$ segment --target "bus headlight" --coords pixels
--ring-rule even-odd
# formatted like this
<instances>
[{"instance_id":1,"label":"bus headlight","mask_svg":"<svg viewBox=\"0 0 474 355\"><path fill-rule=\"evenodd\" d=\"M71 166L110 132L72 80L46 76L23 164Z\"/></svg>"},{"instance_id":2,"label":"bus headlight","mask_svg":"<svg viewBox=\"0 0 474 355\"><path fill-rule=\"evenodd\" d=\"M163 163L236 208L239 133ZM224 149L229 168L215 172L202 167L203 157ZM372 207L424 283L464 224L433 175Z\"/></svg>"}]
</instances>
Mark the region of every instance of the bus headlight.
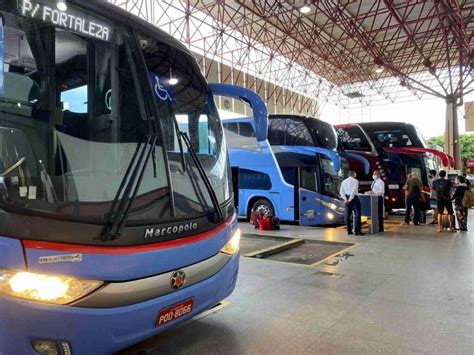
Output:
<instances>
[{"instance_id":1,"label":"bus headlight","mask_svg":"<svg viewBox=\"0 0 474 355\"><path fill-rule=\"evenodd\" d=\"M11 296L36 301L58 304L68 304L94 291L104 283L100 281L88 280L83 280L70 277L40 274L28 272L0 269L0 292Z\"/></svg>"},{"instance_id":2,"label":"bus headlight","mask_svg":"<svg viewBox=\"0 0 474 355\"><path fill-rule=\"evenodd\" d=\"M233 255L236 254L239 250L240 241L241 235L240 229L237 229L229 241L221 250L221 252L229 255Z\"/></svg>"}]
</instances>

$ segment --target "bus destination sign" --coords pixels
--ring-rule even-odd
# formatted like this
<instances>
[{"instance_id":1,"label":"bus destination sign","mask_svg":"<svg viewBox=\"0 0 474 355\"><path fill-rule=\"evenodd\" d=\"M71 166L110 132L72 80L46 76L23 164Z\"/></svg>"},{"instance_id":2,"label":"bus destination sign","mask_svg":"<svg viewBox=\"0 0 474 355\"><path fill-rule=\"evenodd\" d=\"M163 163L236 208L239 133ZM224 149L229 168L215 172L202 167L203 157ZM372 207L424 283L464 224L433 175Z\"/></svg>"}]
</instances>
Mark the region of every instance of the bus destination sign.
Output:
<instances>
[{"instance_id":1,"label":"bus destination sign","mask_svg":"<svg viewBox=\"0 0 474 355\"><path fill-rule=\"evenodd\" d=\"M19 7L22 15L38 19L77 33L96 38L105 41L110 41L112 34L112 27L102 19L95 18L90 14L68 4L64 1L44 0L19 0Z\"/></svg>"}]
</instances>

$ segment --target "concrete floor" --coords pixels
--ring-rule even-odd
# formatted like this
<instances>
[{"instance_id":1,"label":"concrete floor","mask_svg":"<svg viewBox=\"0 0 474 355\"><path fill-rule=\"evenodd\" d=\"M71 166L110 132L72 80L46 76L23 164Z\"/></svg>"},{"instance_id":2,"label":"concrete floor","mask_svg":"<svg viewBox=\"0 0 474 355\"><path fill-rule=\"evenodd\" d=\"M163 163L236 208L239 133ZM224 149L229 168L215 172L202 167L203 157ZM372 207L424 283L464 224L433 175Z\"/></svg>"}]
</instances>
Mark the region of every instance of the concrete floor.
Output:
<instances>
[{"instance_id":1,"label":"concrete floor","mask_svg":"<svg viewBox=\"0 0 474 355\"><path fill-rule=\"evenodd\" d=\"M455 233L435 233L432 226L403 226L396 222L389 225L390 230L383 235L355 237L346 235L343 229L311 228L283 225L279 235L331 241L347 241L359 243L350 250L353 256L335 266L329 266L324 262L312 268L268 260L241 258L241 268L237 287L226 306L156 337L133 348L127 353L158 354L359 354L474 354L474 209L470 211L470 228L473 232ZM317 275L317 270L344 274L339 278ZM255 232L245 223L241 223L241 230Z\"/></svg>"}]
</instances>

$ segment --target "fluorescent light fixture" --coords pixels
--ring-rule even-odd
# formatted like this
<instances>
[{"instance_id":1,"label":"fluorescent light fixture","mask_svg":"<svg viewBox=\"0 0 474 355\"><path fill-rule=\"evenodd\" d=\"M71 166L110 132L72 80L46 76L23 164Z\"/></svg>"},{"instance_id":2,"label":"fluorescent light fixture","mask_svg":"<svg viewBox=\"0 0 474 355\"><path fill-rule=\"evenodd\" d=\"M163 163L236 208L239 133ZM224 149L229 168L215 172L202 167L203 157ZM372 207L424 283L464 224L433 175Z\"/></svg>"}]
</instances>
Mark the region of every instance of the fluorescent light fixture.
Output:
<instances>
[{"instance_id":1,"label":"fluorescent light fixture","mask_svg":"<svg viewBox=\"0 0 474 355\"><path fill-rule=\"evenodd\" d=\"M374 71L377 73L379 73L379 74L383 72L384 70L385 69L381 66L377 66Z\"/></svg>"},{"instance_id":2,"label":"fluorescent light fixture","mask_svg":"<svg viewBox=\"0 0 474 355\"><path fill-rule=\"evenodd\" d=\"M299 8L299 11L303 14L309 14L307 13L311 12L311 8L307 5L303 5L303 6Z\"/></svg>"},{"instance_id":3,"label":"fluorescent light fixture","mask_svg":"<svg viewBox=\"0 0 474 355\"><path fill-rule=\"evenodd\" d=\"M56 6L59 9L57 10L63 11L63 12L67 10L67 5L65 0L58 0Z\"/></svg>"},{"instance_id":4,"label":"fluorescent light fixture","mask_svg":"<svg viewBox=\"0 0 474 355\"><path fill-rule=\"evenodd\" d=\"M172 86L173 86L177 84L178 84L179 80L176 78L171 77L169 80L169 84Z\"/></svg>"}]
</instances>

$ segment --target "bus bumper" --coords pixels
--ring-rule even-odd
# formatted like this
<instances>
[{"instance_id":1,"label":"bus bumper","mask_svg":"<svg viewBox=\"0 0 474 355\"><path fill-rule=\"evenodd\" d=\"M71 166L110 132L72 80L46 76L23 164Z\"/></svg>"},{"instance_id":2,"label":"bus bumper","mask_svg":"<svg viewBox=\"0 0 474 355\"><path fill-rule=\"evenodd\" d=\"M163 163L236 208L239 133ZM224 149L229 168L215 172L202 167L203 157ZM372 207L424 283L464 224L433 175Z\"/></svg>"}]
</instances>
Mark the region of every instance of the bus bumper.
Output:
<instances>
[{"instance_id":1,"label":"bus bumper","mask_svg":"<svg viewBox=\"0 0 474 355\"><path fill-rule=\"evenodd\" d=\"M231 294L235 287L239 264L239 254L235 254L222 269L211 277L201 282L178 291L144 302L128 306L115 308L82 308L70 306L59 306L27 301L6 296L0 296L0 354L38 354L32 347L31 342L35 340L47 340L56 341L59 349L62 343L68 343L73 354L109 354L125 348L144 340L181 323L207 310ZM194 302L193 311L189 314L164 325L156 327L157 317L160 310L192 298ZM66 354L63 349L58 354Z\"/></svg>"}]
</instances>

